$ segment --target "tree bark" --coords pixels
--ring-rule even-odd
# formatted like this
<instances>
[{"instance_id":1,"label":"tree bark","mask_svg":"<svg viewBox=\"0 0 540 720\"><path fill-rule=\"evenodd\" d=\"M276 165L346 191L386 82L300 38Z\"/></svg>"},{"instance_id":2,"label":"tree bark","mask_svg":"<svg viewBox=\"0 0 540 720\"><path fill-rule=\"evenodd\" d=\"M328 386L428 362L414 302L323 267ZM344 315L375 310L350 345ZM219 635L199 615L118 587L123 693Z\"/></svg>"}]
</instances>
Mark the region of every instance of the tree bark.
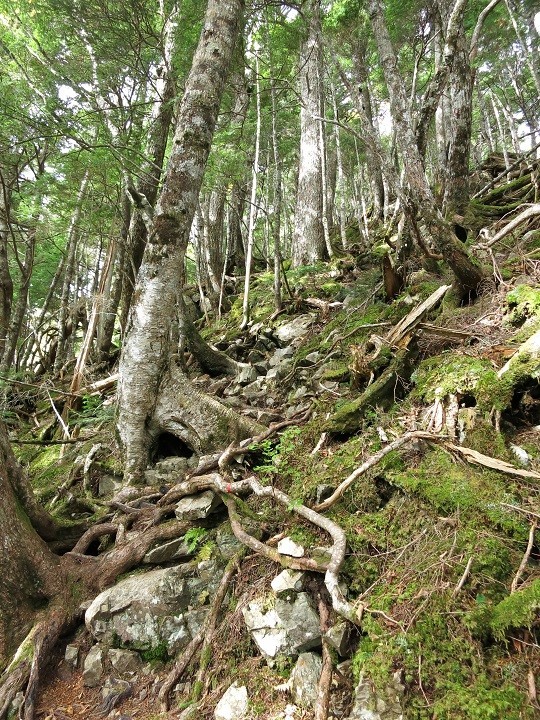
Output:
<instances>
[{"instance_id":1,"label":"tree bark","mask_svg":"<svg viewBox=\"0 0 540 720\"><path fill-rule=\"evenodd\" d=\"M2 609L0 616L0 672L31 624L36 608L45 605L58 591L62 581L59 571L59 559L51 552L35 530L25 509L25 505L29 506L30 490L24 487L25 480L10 448L6 427L0 420L0 492L2 499L0 506L0 540L2 547L0 554L0 601ZM27 490L26 502L21 501L18 490Z\"/></svg>"},{"instance_id":2,"label":"tree bark","mask_svg":"<svg viewBox=\"0 0 540 720\"><path fill-rule=\"evenodd\" d=\"M411 205L416 206L428 229L435 248L441 253L453 272L463 294L476 294L483 277L481 270L470 258L462 245L436 208L434 197L429 186L417 144L404 83L398 69L397 60L390 38L384 17L383 7L380 0L369 0L369 8L372 26L390 98L391 112L398 139L405 177L406 185L404 193Z\"/></svg>"},{"instance_id":3,"label":"tree bark","mask_svg":"<svg viewBox=\"0 0 540 720\"><path fill-rule=\"evenodd\" d=\"M297 267L324 259L326 250L322 222L323 207L322 192L322 150L320 140L319 122L321 102L320 95L319 68L322 64L321 55L321 35L320 0L310 0L307 7L308 33L302 44L300 56L300 89L301 101L300 124L301 129L299 171L293 238L293 265Z\"/></svg>"},{"instance_id":4,"label":"tree bark","mask_svg":"<svg viewBox=\"0 0 540 720\"><path fill-rule=\"evenodd\" d=\"M212 140L222 95L240 25L243 6L242 0L209 0L204 25L187 82L184 97L180 109L165 181L156 207L147 246L136 287L131 317L132 323L124 344L120 366L119 395L119 432L126 454L125 478L129 482L139 482L147 463L153 433L151 427L161 389L162 379L168 375L170 341L179 281L181 276L186 248ZM170 374L180 374L179 370L171 367Z\"/></svg>"}]
</instances>

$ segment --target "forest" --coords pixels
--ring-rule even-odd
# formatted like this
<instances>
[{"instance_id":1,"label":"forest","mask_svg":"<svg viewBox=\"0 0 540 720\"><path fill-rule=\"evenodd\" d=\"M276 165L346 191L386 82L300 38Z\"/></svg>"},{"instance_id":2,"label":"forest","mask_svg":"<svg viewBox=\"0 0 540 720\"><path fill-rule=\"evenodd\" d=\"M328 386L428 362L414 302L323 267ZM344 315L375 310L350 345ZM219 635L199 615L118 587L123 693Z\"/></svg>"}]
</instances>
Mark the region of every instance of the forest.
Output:
<instances>
[{"instance_id":1,"label":"forest","mask_svg":"<svg viewBox=\"0 0 540 720\"><path fill-rule=\"evenodd\" d=\"M0 720L65 720L71 718L262 720L530 720L540 716L540 10L534 0L88 0L0 0Z\"/></svg>"}]
</instances>

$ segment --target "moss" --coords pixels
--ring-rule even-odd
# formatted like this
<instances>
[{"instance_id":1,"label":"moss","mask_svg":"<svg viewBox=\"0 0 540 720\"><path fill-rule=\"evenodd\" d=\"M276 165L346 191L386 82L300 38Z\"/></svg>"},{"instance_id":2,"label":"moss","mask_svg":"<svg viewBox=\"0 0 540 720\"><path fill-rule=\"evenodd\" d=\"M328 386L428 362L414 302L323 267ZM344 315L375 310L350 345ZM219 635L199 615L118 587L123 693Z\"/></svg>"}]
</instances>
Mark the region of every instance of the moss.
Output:
<instances>
[{"instance_id":1,"label":"moss","mask_svg":"<svg viewBox=\"0 0 540 720\"><path fill-rule=\"evenodd\" d=\"M152 664L155 664L167 662L169 658L168 648L166 643L162 642L152 648L148 649L138 650L144 662Z\"/></svg>"},{"instance_id":2,"label":"moss","mask_svg":"<svg viewBox=\"0 0 540 720\"><path fill-rule=\"evenodd\" d=\"M322 379L329 381L346 382L350 379L350 369L347 364L343 363L335 362L328 366L325 370L323 374Z\"/></svg>"},{"instance_id":3,"label":"moss","mask_svg":"<svg viewBox=\"0 0 540 720\"><path fill-rule=\"evenodd\" d=\"M521 284L512 289L506 296L506 301L508 309L507 321L513 325L520 325L526 320L534 316L540 315L540 289L527 285Z\"/></svg>"},{"instance_id":4,"label":"moss","mask_svg":"<svg viewBox=\"0 0 540 720\"><path fill-rule=\"evenodd\" d=\"M503 639L507 631L512 628L531 628L534 622L538 622L538 612L540 609L540 579L536 579L529 585L515 592L504 599L494 607L491 622L491 628L493 633L496 638Z\"/></svg>"},{"instance_id":5,"label":"moss","mask_svg":"<svg viewBox=\"0 0 540 720\"><path fill-rule=\"evenodd\" d=\"M501 383L490 361L480 358L448 352L444 352L440 355L428 358L421 363L411 377L416 386L412 396L431 403L436 399L443 399L451 395L456 395L459 399L466 396L473 396L480 411L488 411L495 407L502 410L508 405L511 399L511 394L508 390L502 392Z\"/></svg>"}]
</instances>

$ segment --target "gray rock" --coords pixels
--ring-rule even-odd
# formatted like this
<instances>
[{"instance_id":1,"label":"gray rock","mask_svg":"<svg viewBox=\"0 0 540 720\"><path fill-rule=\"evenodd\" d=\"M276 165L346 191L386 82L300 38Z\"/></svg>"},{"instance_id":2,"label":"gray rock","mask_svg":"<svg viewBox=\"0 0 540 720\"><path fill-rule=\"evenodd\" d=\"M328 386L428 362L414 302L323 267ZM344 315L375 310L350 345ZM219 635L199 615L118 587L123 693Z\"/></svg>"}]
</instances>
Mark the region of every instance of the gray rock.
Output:
<instances>
[{"instance_id":1,"label":"gray rock","mask_svg":"<svg viewBox=\"0 0 540 720\"><path fill-rule=\"evenodd\" d=\"M84 663L82 676L83 684L88 687L97 687L100 683L103 672L102 653L102 648L98 645L94 645L87 654Z\"/></svg>"},{"instance_id":2,"label":"gray rock","mask_svg":"<svg viewBox=\"0 0 540 720\"><path fill-rule=\"evenodd\" d=\"M326 484L321 484L317 486L316 493L316 500L318 504L329 498L332 495L336 488L333 486Z\"/></svg>"},{"instance_id":3,"label":"gray rock","mask_svg":"<svg viewBox=\"0 0 540 720\"><path fill-rule=\"evenodd\" d=\"M142 668L142 660L140 656L137 652L120 649L110 649L108 653L108 658L112 666L117 673L122 676L127 674L131 675L139 672Z\"/></svg>"},{"instance_id":4,"label":"gray rock","mask_svg":"<svg viewBox=\"0 0 540 720\"><path fill-rule=\"evenodd\" d=\"M222 697L215 708L214 715L215 720L244 720L247 716L249 708L249 702L246 686L238 686L235 681L228 689Z\"/></svg>"},{"instance_id":5,"label":"gray rock","mask_svg":"<svg viewBox=\"0 0 540 720\"><path fill-rule=\"evenodd\" d=\"M325 634L325 638L330 646L337 651L338 654L342 657L346 657L350 638L350 626L344 622L340 622L331 627Z\"/></svg>"},{"instance_id":6,"label":"gray rock","mask_svg":"<svg viewBox=\"0 0 540 720\"><path fill-rule=\"evenodd\" d=\"M176 517L180 520L184 520L205 519L219 507L222 503L220 497L209 490L202 493L185 497L180 500L177 505L175 511Z\"/></svg>"},{"instance_id":7,"label":"gray rock","mask_svg":"<svg viewBox=\"0 0 540 720\"><path fill-rule=\"evenodd\" d=\"M305 360L313 364L317 363L320 359L321 355L318 351L314 351L305 356Z\"/></svg>"},{"instance_id":8,"label":"gray rock","mask_svg":"<svg viewBox=\"0 0 540 720\"><path fill-rule=\"evenodd\" d=\"M281 597L286 600L291 601L296 593L301 592L303 587L303 583L305 576L303 572L286 569L272 580L271 585L272 589L277 597Z\"/></svg>"},{"instance_id":9,"label":"gray rock","mask_svg":"<svg viewBox=\"0 0 540 720\"><path fill-rule=\"evenodd\" d=\"M379 692L375 692L373 685L369 680L362 675L355 690L354 705L348 720L403 720L402 700L404 688L400 681L400 673L396 672L385 689Z\"/></svg>"},{"instance_id":10,"label":"gray rock","mask_svg":"<svg viewBox=\"0 0 540 720\"><path fill-rule=\"evenodd\" d=\"M319 618L313 607L308 593L300 593L290 602L277 598L272 608L267 609L267 600L263 598L250 602L242 612L247 626L257 646L267 660L272 660L279 656L295 656L320 645L321 641Z\"/></svg>"},{"instance_id":11,"label":"gray rock","mask_svg":"<svg viewBox=\"0 0 540 720\"><path fill-rule=\"evenodd\" d=\"M79 656L79 648L74 645L67 645L65 651L64 658L67 664L74 668L76 668L78 664Z\"/></svg>"},{"instance_id":12,"label":"gray rock","mask_svg":"<svg viewBox=\"0 0 540 720\"><path fill-rule=\"evenodd\" d=\"M303 547L295 542L291 538L287 537L279 541L277 547L279 553L287 556L299 558L305 556L305 551Z\"/></svg>"},{"instance_id":13,"label":"gray rock","mask_svg":"<svg viewBox=\"0 0 540 720\"><path fill-rule=\"evenodd\" d=\"M104 700L108 700L116 696L127 693L130 690L131 686L129 682L125 680L116 678L108 677L104 682L101 693Z\"/></svg>"},{"instance_id":14,"label":"gray rock","mask_svg":"<svg viewBox=\"0 0 540 720\"><path fill-rule=\"evenodd\" d=\"M178 538L154 548L147 552L143 559L143 564L160 564L176 560L184 560L188 559L194 555L194 551L190 549L182 538Z\"/></svg>"},{"instance_id":15,"label":"gray rock","mask_svg":"<svg viewBox=\"0 0 540 720\"><path fill-rule=\"evenodd\" d=\"M266 380L276 380L284 377L290 373L293 364L292 360L288 359L283 361L269 370L266 375Z\"/></svg>"},{"instance_id":16,"label":"gray rock","mask_svg":"<svg viewBox=\"0 0 540 720\"><path fill-rule=\"evenodd\" d=\"M171 655L186 646L191 638L188 626L190 612L197 611L200 599L205 602L214 595L219 579L219 573L215 571L215 578L211 581L185 577L192 568L180 565L176 567L152 570L145 573L130 576L98 595L87 609L85 616L86 627L96 639L105 641L112 647L120 647L138 650L147 650L165 646Z\"/></svg>"},{"instance_id":17,"label":"gray rock","mask_svg":"<svg viewBox=\"0 0 540 720\"><path fill-rule=\"evenodd\" d=\"M115 480L113 476L107 475L103 475L99 478L98 489L98 494L100 497L107 496L111 496L115 493L122 487L122 483Z\"/></svg>"},{"instance_id":18,"label":"gray rock","mask_svg":"<svg viewBox=\"0 0 540 720\"><path fill-rule=\"evenodd\" d=\"M236 537L233 533L228 524L224 525L221 525L217 531L215 540L219 550L223 558L228 561L234 555L244 546Z\"/></svg>"},{"instance_id":19,"label":"gray rock","mask_svg":"<svg viewBox=\"0 0 540 720\"><path fill-rule=\"evenodd\" d=\"M305 397L308 393L309 391L307 387L303 385L299 385L293 392L290 397L290 401L292 402L300 400Z\"/></svg>"},{"instance_id":20,"label":"gray rock","mask_svg":"<svg viewBox=\"0 0 540 720\"><path fill-rule=\"evenodd\" d=\"M269 367L274 367L282 363L285 359L292 358L294 354L295 350L292 346L288 346L284 348L280 348L276 349L272 356L269 358L268 363Z\"/></svg>"},{"instance_id":21,"label":"gray rock","mask_svg":"<svg viewBox=\"0 0 540 720\"><path fill-rule=\"evenodd\" d=\"M237 376L236 380L239 385L246 385L253 382L257 380L257 372L255 368L251 365L244 365Z\"/></svg>"},{"instance_id":22,"label":"gray rock","mask_svg":"<svg viewBox=\"0 0 540 720\"><path fill-rule=\"evenodd\" d=\"M289 684L292 697L295 703L304 707L309 707L313 706L317 698L318 690L318 684L322 668L322 661L320 656L312 652L300 654L296 663L291 673Z\"/></svg>"},{"instance_id":23,"label":"gray rock","mask_svg":"<svg viewBox=\"0 0 540 720\"><path fill-rule=\"evenodd\" d=\"M280 325L275 332L275 334L281 343L289 343L305 335L310 326L313 322L313 316L306 314L298 316L291 321L287 323Z\"/></svg>"}]
</instances>

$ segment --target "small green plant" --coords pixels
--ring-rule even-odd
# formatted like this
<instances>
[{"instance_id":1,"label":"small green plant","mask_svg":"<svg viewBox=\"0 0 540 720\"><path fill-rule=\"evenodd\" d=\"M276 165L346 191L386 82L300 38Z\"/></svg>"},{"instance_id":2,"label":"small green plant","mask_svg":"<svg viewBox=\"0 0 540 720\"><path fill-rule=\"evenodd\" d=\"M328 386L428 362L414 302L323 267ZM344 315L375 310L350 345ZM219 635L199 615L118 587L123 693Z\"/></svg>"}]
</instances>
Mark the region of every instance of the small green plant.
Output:
<instances>
[{"instance_id":1,"label":"small green plant","mask_svg":"<svg viewBox=\"0 0 540 720\"><path fill-rule=\"evenodd\" d=\"M208 530L200 527L193 527L188 530L184 535L184 539L190 552L190 553L194 553L202 542L206 538L208 534Z\"/></svg>"}]
</instances>

